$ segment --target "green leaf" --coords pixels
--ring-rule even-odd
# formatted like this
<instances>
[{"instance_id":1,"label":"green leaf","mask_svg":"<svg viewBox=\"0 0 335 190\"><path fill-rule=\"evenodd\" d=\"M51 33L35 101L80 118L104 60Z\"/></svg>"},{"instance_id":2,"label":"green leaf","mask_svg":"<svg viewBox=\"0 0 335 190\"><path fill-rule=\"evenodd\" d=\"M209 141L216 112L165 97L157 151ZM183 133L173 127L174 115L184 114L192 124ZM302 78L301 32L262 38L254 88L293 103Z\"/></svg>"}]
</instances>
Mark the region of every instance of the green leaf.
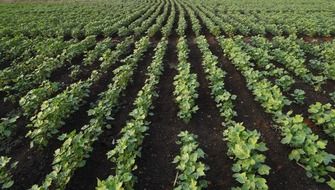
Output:
<instances>
[{"instance_id":1,"label":"green leaf","mask_svg":"<svg viewBox=\"0 0 335 190\"><path fill-rule=\"evenodd\" d=\"M324 149L325 149L327 144L326 142L319 140L319 142L318 140L316 144L319 148Z\"/></svg>"},{"instance_id":2,"label":"green leaf","mask_svg":"<svg viewBox=\"0 0 335 190\"><path fill-rule=\"evenodd\" d=\"M234 165L233 163L232 171L236 173L240 172L241 171L241 167L240 164L236 163Z\"/></svg>"},{"instance_id":3,"label":"green leaf","mask_svg":"<svg viewBox=\"0 0 335 190\"><path fill-rule=\"evenodd\" d=\"M323 159L324 164L328 165L330 163L335 159L335 155L331 154L326 154L324 157L324 161Z\"/></svg>"},{"instance_id":4,"label":"green leaf","mask_svg":"<svg viewBox=\"0 0 335 190\"><path fill-rule=\"evenodd\" d=\"M258 168L258 173L261 175L269 175L269 172L271 168L268 166L264 164L262 165Z\"/></svg>"},{"instance_id":5,"label":"green leaf","mask_svg":"<svg viewBox=\"0 0 335 190\"><path fill-rule=\"evenodd\" d=\"M268 189L268 187L266 183L266 180L263 178L256 178L256 182L254 183L256 183L256 187L258 187L255 189L264 189L264 190Z\"/></svg>"},{"instance_id":6,"label":"green leaf","mask_svg":"<svg viewBox=\"0 0 335 190\"><path fill-rule=\"evenodd\" d=\"M7 189L11 187L14 183L14 181L10 180L12 181L9 181L3 184L2 187L3 189Z\"/></svg>"},{"instance_id":7,"label":"green leaf","mask_svg":"<svg viewBox=\"0 0 335 190\"><path fill-rule=\"evenodd\" d=\"M248 180L245 172L241 173L237 173L232 176L240 183L243 184Z\"/></svg>"},{"instance_id":8,"label":"green leaf","mask_svg":"<svg viewBox=\"0 0 335 190\"><path fill-rule=\"evenodd\" d=\"M291 160L294 160L299 161L301 157L300 152L299 150L295 149L294 151L293 149L289 155L289 159Z\"/></svg>"},{"instance_id":9,"label":"green leaf","mask_svg":"<svg viewBox=\"0 0 335 190\"><path fill-rule=\"evenodd\" d=\"M259 143L257 149L258 150L262 152L266 151L269 149L267 148L265 143Z\"/></svg>"},{"instance_id":10,"label":"green leaf","mask_svg":"<svg viewBox=\"0 0 335 190\"><path fill-rule=\"evenodd\" d=\"M331 177L329 181L327 181L327 184L333 189L335 189L335 180L332 178Z\"/></svg>"},{"instance_id":11,"label":"green leaf","mask_svg":"<svg viewBox=\"0 0 335 190\"><path fill-rule=\"evenodd\" d=\"M235 145L232 151L233 151L237 158L241 159L245 159L250 157L250 151L246 145L236 144Z\"/></svg>"},{"instance_id":12,"label":"green leaf","mask_svg":"<svg viewBox=\"0 0 335 190\"><path fill-rule=\"evenodd\" d=\"M293 135L290 133L286 135L281 141L282 144L289 144L291 142Z\"/></svg>"}]
</instances>

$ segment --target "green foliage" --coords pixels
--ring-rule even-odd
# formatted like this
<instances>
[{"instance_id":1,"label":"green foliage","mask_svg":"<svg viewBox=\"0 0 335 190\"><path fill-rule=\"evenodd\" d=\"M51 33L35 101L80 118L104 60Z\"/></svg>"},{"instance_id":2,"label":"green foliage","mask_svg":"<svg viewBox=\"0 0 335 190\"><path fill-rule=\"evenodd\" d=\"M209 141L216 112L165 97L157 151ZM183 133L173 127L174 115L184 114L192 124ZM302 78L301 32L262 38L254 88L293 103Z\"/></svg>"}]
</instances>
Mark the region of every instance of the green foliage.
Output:
<instances>
[{"instance_id":1,"label":"green foliage","mask_svg":"<svg viewBox=\"0 0 335 190\"><path fill-rule=\"evenodd\" d=\"M1 156L0 159L0 185L2 189L10 189L14 183L14 181L12 178L11 172L15 169L18 162L10 163L11 159L11 158L3 156Z\"/></svg>"},{"instance_id":2,"label":"green foliage","mask_svg":"<svg viewBox=\"0 0 335 190\"><path fill-rule=\"evenodd\" d=\"M147 31L148 38L149 37L153 37L162 27L164 21L165 21L168 14L168 6L164 6L163 14L158 15L160 16L155 16L156 17L155 20L156 18L156 23L150 27ZM160 13L158 11L157 15Z\"/></svg>"},{"instance_id":3,"label":"green foliage","mask_svg":"<svg viewBox=\"0 0 335 190\"><path fill-rule=\"evenodd\" d=\"M76 169L85 165L86 161L93 149L93 144L98 139L104 128L110 127L107 123L107 121L112 119L113 110L116 108L120 95L128 85L133 75L136 64L147 50L149 46L149 41L147 37L144 37L135 44L136 48L135 53L131 55L124 60L125 64L114 70L114 76L111 83L108 87L108 90L100 94L100 98L95 106L88 111L88 115L92 117L88 126L86 124L78 134L74 130L70 133L61 135L59 139L64 141L61 147L55 151L55 155L53 163L53 169L46 177L41 186L35 185L30 189L35 190L48 190L52 183L54 183L58 189L65 189L66 185Z\"/></svg>"},{"instance_id":4,"label":"green foliage","mask_svg":"<svg viewBox=\"0 0 335 190\"><path fill-rule=\"evenodd\" d=\"M316 125L322 126L324 132L334 138L335 138L335 109L333 108L332 108L331 104L321 104L320 102L316 102L315 104L309 106L308 112L310 113L310 118L314 121Z\"/></svg>"},{"instance_id":5,"label":"green foliage","mask_svg":"<svg viewBox=\"0 0 335 190\"><path fill-rule=\"evenodd\" d=\"M298 77L299 77L307 83L314 86L315 90L319 90L326 79L324 76L316 76L312 74L310 70L306 67L305 62L305 56L299 45L296 41L296 37L297 36L293 35L287 38L281 37L275 37L273 40L273 49L271 53L275 58L276 60L285 66L288 70L292 72Z\"/></svg>"},{"instance_id":6,"label":"green foliage","mask_svg":"<svg viewBox=\"0 0 335 190\"><path fill-rule=\"evenodd\" d=\"M174 83L175 88L173 93L176 98L176 101L179 107L178 117L182 119L187 123L189 122L191 118L193 113L194 113L198 110L198 106L195 103L196 98L198 98L197 89L199 87L199 83L197 81L197 74L191 73L190 68L190 64L187 59L188 59L188 55L189 51L185 37L180 37L177 45L178 55L178 60L179 62L177 67L178 73L174 78Z\"/></svg>"},{"instance_id":7,"label":"green foliage","mask_svg":"<svg viewBox=\"0 0 335 190\"><path fill-rule=\"evenodd\" d=\"M294 160L299 163L303 165L305 170L308 177L312 177L315 181L320 182L325 182L327 176L329 172L334 172L335 168L329 165L335 160L335 156L326 152L325 150L327 143L327 141L319 139L317 135L313 134L311 130L303 121L303 117L300 115L290 116L291 112L290 112L285 115L278 116L276 122L281 125L282 129L282 134L283 138L281 143L289 145L294 148L289 155L289 160Z\"/></svg>"},{"instance_id":8,"label":"green foliage","mask_svg":"<svg viewBox=\"0 0 335 190\"><path fill-rule=\"evenodd\" d=\"M296 103L302 105L304 104L305 95L305 91L304 91L300 89L295 89L291 95L292 96L293 96L295 104Z\"/></svg>"},{"instance_id":9,"label":"green foliage","mask_svg":"<svg viewBox=\"0 0 335 190\"><path fill-rule=\"evenodd\" d=\"M185 31L187 26L187 23L185 17L185 11L182 7L181 9L181 6L178 2L177 8L178 6L179 15L178 22L178 26L176 30L177 33L180 37L185 35Z\"/></svg>"},{"instance_id":10,"label":"green foliage","mask_svg":"<svg viewBox=\"0 0 335 190\"><path fill-rule=\"evenodd\" d=\"M327 181L327 176L330 172L334 172L335 168L330 165L335 158L335 156L325 151L327 141L320 139L317 135L313 134L310 128L303 122L303 117L299 115L291 116L291 111L284 115L282 112L283 105L285 105L285 99L278 88L270 83L265 79L259 80L259 73L254 71L255 74L251 74L253 69L248 64L250 57L246 56L238 45L231 39L220 39L221 45L226 55L231 59L233 63L242 73L246 79L248 88L252 90L256 100L260 102L265 111L272 114L275 121L280 127L282 136L281 142L288 145L293 149L289 155L289 159L295 161L304 167L307 176L312 178L316 181L322 183ZM266 88L259 88L263 86ZM273 105L280 105L274 107ZM278 102L278 104L273 103Z\"/></svg>"},{"instance_id":11,"label":"green foliage","mask_svg":"<svg viewBox=\"0 0 335 190\"><path fill-rule=\"evenodd\" d=\"M210 168L204 164L200 159L204 159L205 155L203 151L199 146L197 142L197 136L187 131L183 131L178 134L179 139L176 144L182 145L181 146L179 155L174 158L173 163L177 165L176 170L177 168L178 174L177 181L174 190L200 190L206 188L208 183L208 182L202 178L205 177L205 172Z\"/></svg>"},{"instance_id":12,"label":"green foliage","mask_svg":"<svg viewBox=\"0 0 335 190\"><path fill-rule=\"evenodd\" d=\"M96 61L100 59L100 56L101 58L104 52L105 52L114 46L114 44L111 39L112 38L107 38L102 41L97 43L97 44L93 50L88 51L85 55L84 59L83 60L85 65L91 65Z\"/></svg>"},{"instance_id":13,"label":"green foliage","mask_svg":"<svg viewBox=\"0 0 335 190\"><path fill-rule=\"evenodd\" d=\"M121 55L125 54L127 50L132 43L134 43L134 38L132 37L127 37L125 40L117 44L117 45L114 51L110 50L112 49L108 49L101 55L102 56L98 59L103 62L100 65L100 72L105 73L107 72L109 67L116 63L119 59Z\"/></svg>"},{"instance_id":14,"label":"green foliage","mask_svg":"<svg viewBox=\"0 0 335 190\"><path fill-rule=\"evenodd\" d=\"M236 95L233 95L225 89L224 83L224 79L226 74L218 65L218 58L212 54L209 48L207 41L204 36L200 36L196 38L196 42L202 54L203 61L202 62L206 74L206 78L209 80L210 84L209 86L211 90L211 94L214 98L217 107L219 108L220 114L225 120L225 124L229 125L232 121L232 118L237 115L236 111L234 109L233 102L236 98Z\"/></svg>"},{"instance_id":15,"label":"green foliage","mask_svg":"<svg viewBox=\"0 0 335 190\"><path fill-rule=\"evenodd\" d=\"M83 102L85 97L88 97L89 89L91 83L87 81L87 82L80 81L73 84L67 88L61 93L55 97L47 100L42 103L41 107L39 112L31 118L32 123L27 126L32 129L27 133L27 137L31 138L31 148L35 145L41 146L45 147L48 143L48 141L51 137L59 132L58 130L61 126L65 124L64 120L77 110L79 109L79 107Z\"/></svg>"},{"instance_id":16,"label":"green foliage","mask_svg":"<svg viewBox=\"0 0 335 190\"><path fill-rule=\"evenodd\" d=\"M334 54L335 47L335 43L333 42L329 42L331 43L325 43L322 45L322 49L320 53L321 54L321 58L323 62L322 68L324 68L323 71L326 76L332 80L335 80L335 52Z\"/></svg>"},{"instance_id":17,"label":"green foliage","mask_svg":"<svg viewBox=\"0 0 335 190\"><path fill-rule=\"evenodd\" d=\"M96 43L96 36L92 35L87 37L82 41L79 43L70 45L67 49L64 50L60 56L60 61L63 62L71 62L73 58L74 58L79 55L85 51L94 47Z\"/></svg>"},{"instance_id":18,"label":"green foliage","mask_svg":"<svg viewBox=\"0 0 335 190\"><path fill-rule=\"evenodd\" d=\"M276 78L274 83L280 87L283 91L288 91L295 82L294 80L287 71L282 68L277 68L274 64L270 62L273 60L273 55L272 57L269 53L269 47L272 45L266 40L268 39L258 36L251 38L251 43L253 46L240 42L240 43L243 47L250 55L251 61L255 60L256 66L262 69L259 69L261 75L265 77L272 77ZM252 47L255 46L257 47Z\"/></svg>"},{"instance_id":19,"label":"green foliage","mask_svg":"<svg viewBox=\"0 0 335 190\"><path fill-rule=\"evenodd\" d=\"M228 144L228 154L234 161L232 168L233 172L234 172L233 176L241 185L241 187L233 188L234 189L248 189L252 190L261 189L268 189L265 178L262 177L265 175L269 175L270 169L268 165L264 164L266 157L261 153L268 150L266 146L263 142L259 142L260 140L260 135L256 130L252 131L246 130L244 126L240 123L238 123L233 126L228 127L224 132L224 139Z\"/></svg>"},{"instance_id":20,"label":"green foliage","mask_svg":"<svg viewBox=\"0 0 335 190\"><path fill-rule=\"evenodd\" d=\"M326 81L335 79L335 61L334 41L326 42L335 35L334 5L325 0L317 0L310 2L299 0L289 3L285 0L271 1L260 0L255 3L248 0L235 1L231 0L222 1L218 0L202 1L145 0L138 2L117 0L112 2L76 2L5 4L0 6L1 17L0 24L0 91L4 96L5 105L9 102L20 107L6 114L0 124L0 141L6 140L25 119L30 118L30 130L27 136L32 139L32 145L44 146L59 133L60 128L64 123L85 101L93 84L97 84L112 71L112 82L87 112L91 120L79 130L63 134L58 139L64 143L55 152L51 171L40 186L34 185L33 190L65 189L76 169L84 166L93 149L93 145L106 128L112 127L107 122L113 118L120 97L130 82L137 66L148 48L158 43L156 37L162 36L163 40L158 44L153 62L148 68L145 84L139 93L134 104L134 108L117 144L108 154L110 160L116 163L115 173L105 180L98 182L98 189L134 189L136 162L141 153L141 145L149 126L147 119L152 108L152 101L157 95L155 91L163 68L163 61L167 45L174 46L174 40L167 40L178 19L177 33L181 38L177 46L179 59L178 72L174 79L175 89L174 93L179 109L178 116L188 122L198 108L195 104L199 85L195 74L191 73L186 38L194 33L196 38L190 36L189 43L196 43L201 52L201 61L212 96L224 120L225 138L229 146L228 154L234 161L233 176L241 186L232 189L267 189L265 177L269 172L263 153L266 149L258 132L248 130L233 120L237 113L234 109L234 100L242 101L225 89L226 72L220 68L220 64L227 64L225 58L219 60L211 51L209 44L214 48L218 40L225 54L244 78L247 86L254 98L273 119L282 136L281 142L291 148L289 159L295 161L306 170L308 176L319 182L324 182L335 190L335 180L330 176L335 170L332 165L335 156L326 152L327 142L312 132L302 116L283 112L283 108L291 103L283 94L290 95L292 87L296 82L294 77L322 92ZM174 159L179 173L176 189L204 189L207 182L201 182L207 167L198 160L204 159L204 154L198 146L195 135L184 132L180 134L181 154ZM335 137L334 122L334 109L331 104L322 104L318 102L308 107L309 118L331 137ZM0 160L0 183L3 189L11 189L13 184L11 173L16 164L10 164L10 158L2 156ZM66 88L54 81L54 73L68 68L74 83ZM305 94L297 88L291 95L296 103L303 104ZM85 81L78 81L82 69L92 72ZM136 43L131 56L132 44L145 34L146 36ZM335 102L335 93L329 93L330 98ZM189 28L193 30L192 34L187 33ZM78 60L82 60L83 65L77 64ZM187 26L186 18L191 25ZM160 30L162 35L156 35ZM200 34L206 34L206 38ZM225 38L219 36L224 34Z\"/></svg>"},{"instance_id":21,"label":"green foliage","mask_svg":"<svg viewBox=\"0 0 335 190\"><path fill-rule=\"evenodd\" d=\"M170 16L168 18L167 23L166 25L162 27L161 32L163 36L163 37L168 38L172 30L173 26L175 22L176 14L175 5L174 1L172 1L172 5L171 12Z\"/></svg>"},{"instance_id":22,"label":"green foliage","mask_svg":"<svg viewBox=\"0 0 335 190\"><path fill-rule=\"evenodd\" d=\"M149 123L146 118L149 116L152 103L154 97L158 96L155 91L156 86L162 73L163 67L162 63L167 47L167 40L163 38L161 42L156 46L154 59L148 68L147 78L144 85L137 95L137 97L134 103L134 108L129 115L131 118L126 125L121 131L122 137L117 140L115 148L108 152L107 155L108 159L116 164L115 175L110 175L105 181L98 180L97 190L101 190L113 188L118 189L124 189L128 190L133 189L136 181L136 177L132 172L137 168L135 159L141 155L141 146L146 132L149 128Z\"/></svg>"},{"instance_id":23,"label":"green foliage","mask_svg":"<svg viewBox=\"0 0 335 190\"><path fill-rule=\"evenodd\" d=\"M329 94L332 101L335 103L335 91Z\"/></svg>"},{"instance_id":24,"label":"green foliage","mask_svg":"<svg viewBox=\"0 0 335 190\"><path fill-rule=\"evenodd\" d=\"M199 36L201 31L201 27L202 28L199 21L196 16L194 12L189 8L185 8L190 18L191 22L192 29L196 36Z\"/></svg>"},{"instance_id":25,"label":"green foliage","mask_svg":"<svg viewBox=\"0 0 335 190\"><path fill-rule=\"evenodd\" d=\"M5 118L1 118L0 129L0 140L6 139L8 137L12 134L12 128L16 127L16 122L20 117L20 115L16 113L14 113L9 116Z\"/></svg>"},{"instance_id":26,"label":"green foliage","mask_svg":"<svg viewBox=\"0 0 335 190\"><path fill-rule=\"evenodd\" d=\"M58 83L48 81L44 81L39 87L31 90L24 96L20 99L19 103L22 108L24 112L24 115L29 116L31 116L36 113L43 102L44 101L55 93L60 89L61 85Z\"/></svg>"},{"instance_id":27,"label":"green foliage","mask_svg":"<svg viewBox=\"0 0 335 190\"><path fill-rule=\"evenodd\" d=\"M252 90L252 92L255 96L255 100L259 101L266 112L271 113L275 113L281 110L288 102L287 98L283 95L280 89L277 85L274 85L261 75L261 73L257 70L255 70L249 66L249 62L250 58L247 54L242 51L241 47L236 44L233 39L225 39L221 38L220 43L224 50L224 51L233 62L238 68L238 69L242 71L245 78L247 82L247 87Z\"/></svg>"},{"instance_id":28,"label":"green foliage","mask_svg":"<svg viewBox=\"0 0 335 190\"><path fill-rule=\"evenodd\" d=\"M71 79L76 80L80 75L82 71L81 70L80 65L73 65L68 69L71 71L69 75Z\"/></svg>"}]
</instances>

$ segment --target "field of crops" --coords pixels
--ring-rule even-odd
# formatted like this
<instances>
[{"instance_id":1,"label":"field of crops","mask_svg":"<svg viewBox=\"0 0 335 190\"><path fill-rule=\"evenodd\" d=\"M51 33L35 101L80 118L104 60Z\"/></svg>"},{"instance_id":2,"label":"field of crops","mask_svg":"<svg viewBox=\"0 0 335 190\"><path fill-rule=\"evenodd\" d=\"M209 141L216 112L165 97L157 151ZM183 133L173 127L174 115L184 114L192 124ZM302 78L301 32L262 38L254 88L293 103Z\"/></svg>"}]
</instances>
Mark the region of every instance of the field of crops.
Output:
<instances>
[{"instance_id":1,"label":"field of crops","mask_svg":"<svg viewBox=\"0 0 335 190\"><path fill-rule=\"evenodd\" d=\"M331 0L239 0L208 0L94 0L90 1L7 2L0 5L0 188L18 190L133 190L198 190L202 189L219 190L231 189L236 190L318 190L335 189L335 2Z\"/></svg>"}]
</instances>

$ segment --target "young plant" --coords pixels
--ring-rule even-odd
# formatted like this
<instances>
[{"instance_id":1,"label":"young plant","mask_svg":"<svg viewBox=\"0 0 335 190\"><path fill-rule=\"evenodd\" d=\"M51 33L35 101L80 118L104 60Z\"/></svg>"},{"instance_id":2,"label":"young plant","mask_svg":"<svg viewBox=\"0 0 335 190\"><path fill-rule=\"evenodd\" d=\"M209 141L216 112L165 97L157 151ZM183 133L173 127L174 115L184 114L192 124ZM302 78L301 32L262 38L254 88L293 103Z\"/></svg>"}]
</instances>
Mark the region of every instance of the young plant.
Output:
<instances>
[{"instance_id":1,"label":"young plant","mask_svg":"<svg viewBox=\"0 0 335 190\"><path fill-rule=\"evenodd\" d=\"M295 89L293 93L290 95L294 98L294 102L298 104L303 105L304 103L305 96L305 92L303 90L299 89Z\"/></svg>"},{"instance_id":2,"label":"young plant","mask_svg":"<svg viewBox=\"0 0 335 190\"><path fill-rule=\"evenodd\" d=\"M280 86L282 90L286 92L290 90L291 86L295 83L295 80L290 76L286 74L281 76L277 79L276 78L275 84L279 86L279 88Z\"/></svg>"},{"instance_id":3,"label":"young plant","mask_svg":"<svg viewBox=\"0 0 335 190\"><path fill-rule=\"evenodd\" d=\"M177 165L176 169L178 170L177 176L177 180L175 185L174 190L200 190L206 188L208 183L207 181L203 179L205 176L205 172L210 168L199 160L204 159L205 155L202 149L197 146L199 146L196 140L197 136L187 131L183 131L178 135L179 139L176 143L181 146L179 155L174 158L173 163Z\"/></svg>"},{"instance_id":4,"label":"young plant","mask_svg":"<svg viewBox=\"0 0 335 190\"><path fill-rule=\"evenodd\" d=\"M306 172L307 176L312 178L317 182L322 183L326 182L332 185L333 180L328 177L329 173L335 172L335 168L331 166L335 157L334 155L329 153L325 150L327 143L327 141L320 139L318 135L313 134L311 130L304 122L304 118L300 115L291 116L292 112L283 113L283 106L275 107L269 109L268 105L272 105L274 100L278 101L279 105L285 105L286 98L282 95L280 89L275 88L270 82L265 79L259 80L259 73L255 72L254 76L250 74L252 69L249 65L249 58L242 52L240 47L231 39L227 39L221 38L221 46L227 56L234 61L231 62L241 71L247 81L247 87L252 90L256 97L256 100L260 102L265 111L272 114L274 121L280 126L282 138L282 143L288 145L293 149L289 156L289 160L294 160L301 165L302 165ZM276 90L277 93L267 93L271 92L272 88ZM255 93L256 90L260 90L265 93ZM267 85L260 85L261 81L263 81L263 83Z\"/></svg>"},{"instance_id":5,"label":"young plant","mask_svg":"<svg viewBox=\"0 0 335 190\"><path fill-rule=\"evenodd\" d=\"M260 135L255 129L254 131L246 130L244 126L240 123L237 123L224 131L224 139L228 144L228 153L227 153L234 162L232 169L234 173L233 177L242 185L239 187L233 189L263 190L267 190L268 188L266 181L266 179L262 176L269 175L270 169L268 165L264 164L266 157L261 153L268 150L264 142L260 142Z\"/></svg>"},{"instance_id":6,"label":"young plant","mask_svg":"<svg viewBox=\"0 0 335 190\"><path fill-rule=\"evenodd\" d=\"M331 99L333 102L334 104L335 102L335 91L329 94Z\"/></svg>"},{"instance_id":7,"label":"young plant","mask_svg":"<svg viewBox=\"0 0 335 190\"><path fill-rule=\"evenodd\" d=\"M92 50L88 51L85 55L84 60L83 58L84 65L91 65L101 57L103 53L114 46L114 44L111 39L112 38L107 38L102 41L98 43L97 43L96 47Z\"/></svg>"},{"instance_id":8,"label":"young plant","mask_svg":"<svg viewBox=\"0 0 335 190\"><path fill-rule=\"evenodd\" d=\"M225 120L225 125L231 123L233 117L237 115L236 111L234 109L233 101L238 97L232 94L225 89L224 79L226 74L218 65L219 65L218 61L218 57L214 56L210 50L207 41L205 37L201 35L201 36L197 37L196 40L197 45L201 52L203 60L202 63L206 74L206 78L209 80L210 84L209 86L211 90L211 94L214 98L217 107L219 108L220 114Z\"/></svg>"},{"instance_id":9,"label":"young plant","mask_svg":"<svg viewBox=\"0 0 335 190\"><path fill-rule=\"evenodd\" d=\"M67 118L78 109L84 101L85 98L89 96L89 89L93 81L88 80L86 81L81 81L74 83L66 89L61 93L54 97L45 101L42 103L40 111L31 118L32 123L27 126L32 129L27 133L27 137L31 138L31 147L37 145L41 148L46 146L50 138L59 132L59 128L65 124L64 121Z\"/></svg>"},{"instance_id":10,"label":"young plant","mask_svg":"<svg viewBox=\"0 0 335 190\"><path fill-rule=\"evenodd\" d=\"M14 183L14 181L12 178L11 172L15 169L18 162L10 163L11 159L11 158L3 156L1 156L0 159L0 185L2 189L10 189Z\"/></svg>"},{"instance_id":11,"label":"young plant","mask_svg":"<svg viewBox=\"0 0 335 190\"><path fill-rule=\"evenodd\" d=\"M88 111L88 115L92 118L89 124L84 126L79 133L72 131L71 133L60 136L60 140L64 141L61 147L55 151L52 170L45 178L41 186L33 185L31 189L34 190L42 190L49 189L52 184L59 190L65 189L66 185L70 180L75 170L85 165L87 159L89 158L90 154L93 150L93 143L97 141L104 129L110 127L107 123L108 120L112 119L113 114L113 110L117 107L119 99L122 93L128 85L134 73L134 68L147 50L149 45L149 38L144 37L136 43L136 51L125 59L124 64L113 71L114 76L111 83L108 86L107 90L100 94L100 98L94 107Z\"/></svg>"},{"instance_id":12,"label":"young plant","mask_svg":"<svg viewBox=\"0 0 335 190\"><path fill-rule=\"evenodd\" d=\"M59 90L61 86L60 84L55 82L51 82L47 80L42 83L39 87L31 90L24 96L20 99L19 103L22 108L24 112L24 115L29 116L31 116L37 112L40 106L43 102L44 101L55 93Z\"/></svg>"},{"instance_id":13,"label":"young plant","mask_svg":"<svg viewBox=\"0 0 335 190\"><path fill-rule=\"evenodd\" d=\"M75 80L80 76L81 72L80 65L73 65L68 69L71 71L69 75L73 80Z\"/></svg>"},{"instance_id":14,"label":"young plant","mask_svg":"<svg viewBox=\"0 0 335 190\"><path fill-rule=\"evenodd\" d=\"M178 117L182 119L185 123L189 122L191 118L193 113L194 113L199 109L195 102L196 98L198 98L197 89L199 87L199 83L197 81L197 74L191 73L190 68L190 64L187 59L189 51L185 38L181 37L177 45L178 53L178 60L179 62L177 67L178 73L174 78L174 83L175 88L173 93L176 98L176 101L179 107Z\"/></svg>"},{"instance_id":15,"label":"young plant","mask_svg":"<svg viewBox=\"0 0 335 190\"><path fill-rule=\"evenodd\" d=\"M310 117L315 123L317 125L322 126L325 133L329 135L335 139L335 109L333 108L332 108L331 104L322 104L319 102L314 103L316 104L310 105L308 112L311 114Z\"/></svg>"},{"instance_id":16,"label":"young plant","mask_svg":"<svg viewBox=\"0 0 335 190\"><path fill-rule=\"evenodd\" d=\"M291 116L292 112L288 112L287 114L278 115L275 120L281 127L282 133L282 137L281 143L290 145L293 149L289 155L289 160L294 160L304 166L307 176L313 178L317 182L322 183L327 181L327 175L331 172L335 172L335 168L331 164L335 159L335 155L327 153L325 149L328 141L320 139L317 135L313 134L311 129L305 124L301 115L297 115Z\"/></svg>"},{"instance_id":17,"label":"young plant","mask_svg":"<svg viewBox=\"0 0 335 190\"><path fill-rule=\"evenodd\" d=\"M106 180L98 180L97 190L114 189L134 189L134 185L137 179L133 172L137 168L136 164L136 160L141 154L141 147L146 133L149 128L150 123L146 120L150 113L153 99L158 95L155 90L157 84L158 84L163 68L162 62L167 48L167 41L164 37L161 42L156 46L154 59L148 68L148 76L142 89L138 92L137 97L134 103L134 108L130 114L131 119L127 122L125 127L121 131L122 137L118 139L115 147L106 154L109 160L115 163L115 175L110 175Z\"/></svg>"},{"instance_id":18,"label":"young plant","mask_svg":"<svg viewBox=\"0 0 335 190\"><path fill-rule=\"evenodd\" d=\"M16 121L20 118L21 114L17 112L11 112L7 117L3 118L0 119L0 141L5 139L11 135L12 133L12 129L16 127Z\"/></svg>"}]
</instances>

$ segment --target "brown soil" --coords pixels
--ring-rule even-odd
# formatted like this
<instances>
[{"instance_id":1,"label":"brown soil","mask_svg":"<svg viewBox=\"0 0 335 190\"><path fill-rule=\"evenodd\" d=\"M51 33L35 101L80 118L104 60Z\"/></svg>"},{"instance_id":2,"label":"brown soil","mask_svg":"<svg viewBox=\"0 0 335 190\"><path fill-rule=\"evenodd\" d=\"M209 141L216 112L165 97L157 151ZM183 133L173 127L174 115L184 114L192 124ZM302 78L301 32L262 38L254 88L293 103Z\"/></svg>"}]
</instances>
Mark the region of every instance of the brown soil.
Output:
<instances>
[{"instance_id":1,"label":"brown soil","mask_svg":"<svg viewBox=\"0 0 335 190\"><path fill-rule=\"evenodd\" d=\"M7 117L8 114L15 109L18 105L16 105L13 103L9 101L5 101L6 94L2 92L0 94L0 118L4 118Z\"/></svg>"},{"instance_id":2,"label":"brown soil","mask_svg":"<svg viewBox=\"0 0 335 190\"><path fill-rule=\"evenodd\" d=\"M330 42L335 38L333 37L314 37L306 36L302 36L303 40L306 42L313 43L317 43Z\"/></svg>"},{"instance_id":3,"label":"brown soil","mask_svg":"<svg viewBox=\"0 0 335 190\"><path fill-rule=\"evenodd\" d=\"M335 81L333 80L326 80L326 82L323 86L322 84L322 88L324 91L323 93L328 95L328 98L330 98L329 94L335 92Z\"/></svg>"}]
</instances>

